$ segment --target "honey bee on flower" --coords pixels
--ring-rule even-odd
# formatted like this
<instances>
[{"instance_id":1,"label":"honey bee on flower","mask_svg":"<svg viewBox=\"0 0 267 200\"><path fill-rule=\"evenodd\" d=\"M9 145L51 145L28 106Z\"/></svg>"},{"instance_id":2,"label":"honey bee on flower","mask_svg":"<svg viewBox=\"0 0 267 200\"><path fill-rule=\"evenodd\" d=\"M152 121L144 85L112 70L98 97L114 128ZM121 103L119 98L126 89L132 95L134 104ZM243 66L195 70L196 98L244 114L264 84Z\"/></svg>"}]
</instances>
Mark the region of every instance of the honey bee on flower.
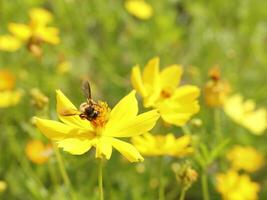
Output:
<instances>
[{"instance_id":1,"label":"honey bee on flower","mask_svg":"<svg viewBox=\"0 0 267 200\"><path fill-rule=\"evenodd\" d=\"M42 55L42 51L41 46L44 43L55 45L59 44L60 40L59 35L59 29L47 25L52 21L53 17L52 14L48 11L44 9L40 8L34 8L29 11L30 20L28 24L14 23L8 23L8 29L11 34L0 36L0 50L12 52L17 51L21 46L25 45L30 52L35 56L38 57Z\"/></svg>"},{"instance_id":2,"label":"honey bee on flower","mask_svg":"<svg viewBox=\"0 0 267 200\"><path fill-rule=\"evenodd\" d=\"M57 89L57 113L59 118L62 122L52 120L42 119L35 117L35 121L38 128L45 136L52 140L56 141L57 145L63 149L63 150L75 155L83 154L88 151L94 146L96 150L96 158L104 159L110 159L112 152L112 146L131 162L143 161L143 158L134 146L120 139L121 138L133 137L145 133L153 128L159 116L158 111L156 110L152 110L138 115L138 106L134 91L131 92L116 104L114 108L110 109L107 103L100 101L95 101L89 98L87 102L81 105L81 110L79 111L61 91ZM90 91L87 87L88 95L90 95Z\"/></svg>"},{"instance_id":3,"label":"honey bee on flower","mask_svg":"<svg viewBox=\"0 0 267 200\"><path fill-rule=\"evenodd\" d=\"M145 67L142 74L139 65L134 66L132 70L131 79L133 86L143 98L143 103L145 107L151 107L159 109L160 114L163 120L169 124L173 124L177 126L182 126L195 114L199 111L200 107L197 99L200 95L200 91L198 87L191 85L185 85L179 86L183 70L180 65L172 65L165 68L161 71L159 71L159 58L156 57L150 60Z\"/></svg>"}]
</instances>

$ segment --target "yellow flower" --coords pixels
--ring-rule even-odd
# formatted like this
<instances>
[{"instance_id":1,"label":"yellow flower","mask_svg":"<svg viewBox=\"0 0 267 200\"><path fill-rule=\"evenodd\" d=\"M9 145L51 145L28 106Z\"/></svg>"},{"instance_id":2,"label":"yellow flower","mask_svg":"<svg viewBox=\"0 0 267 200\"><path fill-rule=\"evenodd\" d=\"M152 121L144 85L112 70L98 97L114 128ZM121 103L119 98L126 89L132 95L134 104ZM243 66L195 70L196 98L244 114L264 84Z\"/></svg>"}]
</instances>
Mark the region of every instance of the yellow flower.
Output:
<instances>
[{"instance_id":1,"label":"yellow flower","mask_svg":"<svg viewBox=\"0 0 267 200\"><path fill-rule=\"evenodd\" d=\"M28 48L32 53L36 54L40 54L40 44L45 42L51 44L55 45L59 43L60 39L58 35L60 31L56 28L47 26L47 24L53 19L52 14L48 11L41 8L34 8L29 11L30 18L30 22L27 24L13 23L9 23L8 28L11 34L11 35L0 36L0 49L7 51L16 51L22 44L26 44Z\"/></svg>"},{"instance_id":2,"label":"yellow flower","mask_svg":"<svg viewBox=\"0 0 267 200\"><path fill-rule=\"evenodd\" d=\"M71 63L68 61L64 61L66 60L62 61L57 65L57 73L60 74L64 74L70 71L71 67L72 67Z\"/></svg>"},{"instance_id":3,"label":"yellow flower","mask_svg":"<svg viewBox=\"0 0 267 200\"><path fill-rule=\"evenodd\" d=\"M14 88L15 82L15 77L9 70L1 69L0 72L0 91L7 90L12 90Z\"/></svg>"},{"instance_id":4,"label":"yellow flower","mask_svg":"<svg viewBox=\"0 0 267 200\"><path fill-rule=\"evenodd\" d=\"M243 175L239 175L236 171L230 170L229 171L225 173L221 173L216 175L217 182L216 187L218 192L222 195L222 199L225 200L257 200L258 198L258 193L260 189L260 185L256 182L252 182L249 176L245 174Z\"/></svg>"},{"instance_id":5,"label":"yellow flower","mask_svg":"<svg viewBox=\"0 0 267 200\"><path fill-rule=\"evenodd\" d=\"M13 90L13 89L15 85L15 78L13 74L10 71L6 70L0 70L0 108L5 108L7 107L16 105L20 101L22 94L23 93L19 90Z\"/></svg>"},{"instance_id":6,"label":"yellow flower","mask_svg":"<svg viewBox=\"0 0 267 200\"><path fill-rule=\"evenodd\" d=\"M177 138L172 134L170 133L166 135L155 135L155 136L149 133L147 133L142 136L137 136L132 138L132 142L134 145L142 155L147 156L162 156L164 155L176 157L182 157L189 154L193 152L193 147L190 146L191 140L192 139L188 136L184 136Z\"/></svg>"},{"instance_id":7,"label":"yellow flower","mask_svg":"<svg viewBox=\"0 0 267 200\"><path fill-rule=\"evenodd\" d=\"M237 94L232 96L227 99L224 105L224 109L225 113L237 123L246 128L254 134L259 135L263 134L263 133L267 126L267 113L265 108L260 108L256 110L255 107L256 107L254 101L250 100L243 101L243 97L241 95Z\"/></svg>"},{"instance_id":8,"label":"yellow flower","mask_svg":"<svg viewBox=\"0 0 267 200\"><path fill-rule=\"evenodd\" d=\"M31 160L33 163L38 164L43 164L48 161L49 157L51 156L53 152L52 147L51 145L44 145L41 141L37 140L33 140L28 142L25 149L26 155L30 161Z\"/></svg>"},{"instance_id":9,"label":"yellow flower","mask_svg":"<svg viewBox=\"0 0 267 200\"><path fill-rule=\"evenodd\" d=\"M131 162L143 161L143 157L139 153L134 146L117 138L124 138L136 136L144 133L152 129L159 117L157 110L154 110L138 115L138 106L134 91L133 91L121 100L112 110L108 109L107 104L103 102L97 102L97 108L98 116L91 121L84 119L78 115L68 116L62 114L68 110L77 110L76 108L60 90L57 90L57 110L58 116L63 123L55 121L35 118L36 124L43 134L49 138L56 141L57 145L63 149L63 150L75 155L83 154L91 149L91 147L96 147L96 158L103 158L110 159L112 152L112 146L116 149Z\"/></svg>"},{"instance_id":10,"label":"yellow flower","mask_svg":"<svg viewBox=\"0 0 267 200\"><path fill-rule=\"evenodd\" d=\"M151 18L153 14L153 10L152 6L145 1L143 0L126 0L124 5L127 11L134 16L142 20L145 20Z\"/></svg>"},{"instance_id":11,"label":"yellow flower","mask_svg":"<svg viewBox=\"0 0 267 200\"><path fill-rule=\"evenodd\" d=\"M5 191L7 187L7 183L4 181L0 180L0 193Z\"/></svg>"},{"instance_id":12,"label":"yellow flower","mask_svg":"<svg viewBox=\"0 0 267 200\"><path fill-rule=\"evenodd\" d=\"M5 51L11 52L15 52L17 50L21 47L21 41L15 37L11 35L2 35L4 36L0 36L0 50Z\"/></svg>"},{"instance_id":13,"label":"yellow flower","mask_svg":"<svg viewBox=\"0 0 267 200\"><path fill-rule=\"evenodd\" d=\"M263 166L264 162L264 158L262 154L252 147L250 147L234 146L227 154L226 156L227 158L231 163L232 168L236 170L244 170L248 172L254 172L261 168Z\"/></svg>"},{"instance_id":14,"label":"yellow flower","mask_svg":"<svg viewBox=\"0 0 267 200\"><path fill-rule=\"evenodd\" d=\"M230 91L230 85L225 81L221 79L221 77L219 69L216 66L209 71L210 80L206 83L204 90L204 93L205 101L208 106L215 107L221 107L225 101Z\"/></svg>"},{"instance_id":15,"label":"yellow flower","mask_svg":"<svg viewBox=\"0 0 267 200\"><path fill-rule=\"evenodd\" d=\"M199 88L195 86L189 85L184 85L177 88L180 82L183 71L181 66L177 65L172 65L167 67L160 72L159 71L159 58L152 58L145 67L143 73L141 74L140 68L138 65L133 67L132 72L131 78L133 87L138 91L143 98L144 106L147 107L153 107L159 109L161 116L165 122L179 126L183 125L189 120L192 115L196 114L199 110L199 105L197 99L200 93Z\"/></svg>"}]
</instances>

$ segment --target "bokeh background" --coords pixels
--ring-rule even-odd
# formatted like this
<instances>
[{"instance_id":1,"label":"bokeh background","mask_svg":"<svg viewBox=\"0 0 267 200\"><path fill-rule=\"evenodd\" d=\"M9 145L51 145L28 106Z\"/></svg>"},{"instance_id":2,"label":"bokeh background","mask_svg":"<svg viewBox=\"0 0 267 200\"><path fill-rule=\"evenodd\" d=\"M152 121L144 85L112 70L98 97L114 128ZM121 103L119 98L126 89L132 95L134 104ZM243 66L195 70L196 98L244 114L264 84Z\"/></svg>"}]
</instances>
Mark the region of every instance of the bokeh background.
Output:
<instances>
[{"instance_id":1,"label":"bokeh background","mask_svg":"<svg viewBox=\"0 0 267 200\"><path fill-rule=\"evenodd\" d=\"M53 156L45 164L39 165L28 159L25 153L25 148L28 141L34 139L42 140L45 144L50 142L31 124L31 117L44 114L33 106L31 92L32 88L38 88L48 97L49 103L45 112L49 114L49 118L56 119L55 106L55 89L60 89L78 106L84 99L81 89L82 79L90 79L93 97L97 99L102 99L113 105L132 89L130 80L131 68L136 64L145 65L150 58L159 56L161 60L161 67L172 64L181 64L184 68L183 83L195 84L202 89L208 80L208 70L215 66L219 66L223 78L229 82L233 93L240 93L246 98L254 99L258 107L266 107L267 38L267 1L261 0L222 0L206 1L202 0L188 1L177 0L147 1L153 7L153 15L145 20L137 18L127 11L122 0L92 0L88 1L80 0L11 0L0 0L0 35L8 33L7 27L10 22L26 23L28 19L28 11L34 7L41 7L50 11L54 17L52 25L59 29L61 41L57 46L43 45L43 54L41 58L36 58L25 48L13 53L0 51L0 69L9 69L16 76L16 88L23 91L23 95L18 105L6 108L0 108L0 180L6 181L7 187L0 195L0 199L68 199L67 190L62 181L56 160ZM106 165L104 172L105 194L107 199L124 199L143 200L157 199L157 160L153 158L148 159L142 164L131 164L124 160L118 153L114 153ZM61 151L73 187L78 199L98 199L96 163L92 152L77 157ZM222 128L224 137L231 138L231 143L255 146L267 157L266 135L257 136L250 134L248 130L238 126L222 113ZM202 126L193 129L195 134L206 132L205 139L206 143L212 140L214 122L211 108L205 105L202 95L200 99L201 111L194 118L202 119ZM177 199L179 191L173 172L170 167L171 163L178 160L166 158L164 170L166 177L166 199ZM259 199L265 199L267 195L267 184L266 169L262 168L259 172L252 175L253 179L262 184ZM216 190L213 170L217 171L217 164L210 169L209 182L211 199L221 199ZM202 199L199 179L188 192L186 199ZM181 128L168 128L178 135L182 133ZM61 67L62 63L68 66ZM223 160L222 154L219 160Z\"/></svg>"}]
</instances>

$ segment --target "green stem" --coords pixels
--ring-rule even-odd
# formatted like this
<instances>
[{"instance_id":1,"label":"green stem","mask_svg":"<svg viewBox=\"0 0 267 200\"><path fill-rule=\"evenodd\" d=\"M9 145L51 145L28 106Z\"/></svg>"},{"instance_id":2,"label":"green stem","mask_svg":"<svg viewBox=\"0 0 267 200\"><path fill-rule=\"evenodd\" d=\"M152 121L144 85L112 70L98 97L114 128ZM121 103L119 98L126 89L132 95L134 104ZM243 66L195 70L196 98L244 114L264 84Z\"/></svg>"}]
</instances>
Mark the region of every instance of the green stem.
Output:
<instances>
[{"instance_id":1,"label":"green stem","mask_svg":"<svg viewBox=\"0 0 267 200\"><path fill-rule=\"evenodd\" d=\"M163 166L163 157L160 157L159 160L159 191L158 189L159 200L163 200L165 199L164 192L164 181Z\"/></svg>"},{"instance_id":2,"label":"green stem","mask_svg":"<svg viewBox=\"0 0 267 200\"><path fill-rule=\"evenodd\" d=\"M98 182L99 192L100 200L104 200L103 187L103 160L101 159L99 160L98 173Z\"/></svg>"},{"instance_id":3,"label":"green stem","mask_svg":"<svg viewBox=\"0 0 267 200\"><path fill-rule=\"evenodd\" d=\"M70 195L72 200L76 200L76 197L72 188L71 183L65 168L64 162L60 153L56 145L55 144L54 142L53 144L53 148L56 156L57 162L58 163L60 172L65 185L66 185L69 190Z\"/></svg>"},{"instance_id":4,"label":"green stem","mask_svg":"<svg viewBox=\"0 0 267 200\"><path fill-rule=\"evenodd\" d=\"M185 199L186 189L184 186L181 191L181 193L179 199L180 200L184 200Z\"/></svg>"},{"instance_id":5,"label":"green stem","mask_svg":"<svg viewBox=\"0 0 267 200\"><path fill-rule=\"evenodd\" d=\"M215 108L217 109L214 109L214 117L215 133L218 141L220 141L222 137L221 126L221 115L220 117L221 113L221 110L219 108Z\"/></svg>"},{"instance_id":6,"label":"green stem","mask_svg":"<svg viewBox=\"0 0 267 200\"><path fill-rule=\"evenodd\" d=\"M209 195L208 186L208 182L206 172L202 172L201 178L202 190L203 200L209 200Z\"/></svg>"}]
</instances>

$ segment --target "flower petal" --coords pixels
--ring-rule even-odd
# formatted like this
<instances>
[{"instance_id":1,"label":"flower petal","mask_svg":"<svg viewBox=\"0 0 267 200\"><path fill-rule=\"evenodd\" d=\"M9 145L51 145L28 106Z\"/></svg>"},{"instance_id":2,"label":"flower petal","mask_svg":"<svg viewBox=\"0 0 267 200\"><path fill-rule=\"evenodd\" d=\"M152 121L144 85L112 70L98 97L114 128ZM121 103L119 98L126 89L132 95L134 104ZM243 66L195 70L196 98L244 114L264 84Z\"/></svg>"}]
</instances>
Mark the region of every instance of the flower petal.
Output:
<instances>
[{"instance_id":1,"label":"flower petal","mask_svg":"<svg viewBox=\"0 0 267 200\"><path fill-rule=\"evenodd\" d=\"M153 9L150 4L149 5L146 1L132 0L129 0L125 1L125 7L128 12L134 16L142 20L145 20L150 18L153 14Z\"/></svg>"},{"instance_id":2,"label":"flower petal","mask_svg":"<svg viewBox=\"0 0 267 200\"><path fill-rule=\"evenodd\" d=\"M4 36L0 36L0 50L11 52L13 52L19 49L21 46L22 45L20 40L17 38L11 35L2 35Z\"/></svg>"},{"instance_id":3,"label":"flower petal","mask_svg":"<svg viewBox=\"0 0 267 200\"><path fill-rule=\"evenodd\" d=\"M59 34L59 30L57 28L51 27L41 27L36 30L35 34L44 41L51 44L56 45L60 43L60 39L58 35Z\"/></svg>"},{"instance_id":4,"label":"flower petal","mask_svg":"<svg viewBox=\"0 0 267 200\"><path fill-rule=\"evenodd\" d=\"M42 119L35 117L34 118L36 125L41 132L47 137L50 139L55 140L61 140L74 134L79 130L72 127L56 121Z\"/></svg>"},{"instance_id":5,"label":"flower petal","mask_svg":"<svg viewBox=\"0 0 267 200\"><path fill-rule=\"evenodd\" d=\"M112 146L116 149L126 158L131 162L139 162L144 160L144 159L134 146L126 142L113 138L112 139Z\"/></svg>"},{"instance_id":6,"label":"flower petal","mask_svg":"<svg viewBox=\"0 0 267 200\"><path fill-rule=\"evenodd\" d=\"M96 153L95 157L100 159L104 158L109 160L111 156L112 152L112 143L111 138L106 137L103 137L95 139L96 143L95 145L96 149Z\"/></svg>"},{"instance_id":7,"label":"flower petal","mask_svg":"<svg viewBox=\"0 0 267 200\"><path fill-rule=\"evenodd\" d=\"M68 138L67 139L61 140L57 142L58 147L63 148L63 150L70 153L74 155L79 155L83 154L88 151L89 151L92 146L92 141L88 139L69 138Z\"/></svg>"},{"instance_id":8,"label":"flower petal","mask_svg":"<svg viewBox=\"0 0 267 200\"><path fill-rule=\"evenodd\" d=\"M82 120L77 113L78 112L80 112L77 109L71 102L60 90L56 90L57 98L57 113L60 120L65 123L74 127L83 129L88 130L93 130L93 129L89 121L85 120ZM74 113L74 115L72 116L62 116L64 115L62 114L67 112Z\"/></svg>"},{"instance_id":9,"label":"flower petal","mask_svg":"<svg viewBox=\"0 0 267 200\"><path fill-rule=\"evenodd\" d=\"M135 118L125 123L120 122L122 121L113 122L116 123L116 124L106 128L103 133L103 135L107 136L118 137L131 137L139 135L147 132L152 129L155 125L155 124L159 117L159 114L157 110L152 110L136 116Z\"/></svg>"},{"instance_id":10,"label":"flower petal","mask_svg":"<svg viewBox=\"0 0 267 200\"><path fill-rule=\"evenodd\" d=\"M109 120L107 126L107 127L111 127L117 124L121 123L125 123L136 117L136 116L138 112L138 103L135 96L136 92L134 89L132 92L131 92L117 103L115 107L112 110L110 114Z\"/></svg>"},{"instance_id":11,"label":"flower petal","mask_svg":"<svg viewBox=\"0 0 267 200\"><path fill-rule=\"evenodd\" d=\"M174 101L176 101L180 103L186 103L194 101L198 96L199 98L200 93L200 89L198 87L191 85L185 85L176 89L172 97L170 98Z\"/></svg>"},{"instance_id":12,"label":"flower petal","mask_svg":"<svg viewBox=\"0 0 267 200\"><path fill-rule=\"evenodd\" d=\"M144 86L141 74L140 68L137 64L137 66L134 66L132 70L131 77L131 81L134 88L139 92L141 96L145 97L147 96L147 92Z\"/></svg>"},{"instance_id":13,"label":"flower petal","mask_svg":"<svg viewBox=\"0 0 267 200\"><path fill-rule=\"evenodd\" d=\"M24 41L29 39L31 35L32 34L30 29L28 25L15 23L9 23L8 28L8 29L13 35L19 39Z\"/></svg>"},{"instance_id":14,"label":"flower petal","mask_svg":"<svg viewBox=\"0 0 267 200\"><path fill-rule=\"evenodd\" d=\"M179 85L183 71L182 67L179 65L171 65L162 70L160 74L161 84L162 90L168 91L170 92L174 91L177 86Z\"/></svg>"},{"instance_id":15,"label":"flower petal","mask_svg":"<svg viewBox=\"0 0 267 200\"><path fill-rule=\"evenodd\" d=\"M31 22L32 23L36 26L38 25L42 25L43 26L47 24L51 21L53 17L51 13L48 11L44 9L40 8L34 8L30 10L29 14Z\"/></svg>"}]
</instances>

